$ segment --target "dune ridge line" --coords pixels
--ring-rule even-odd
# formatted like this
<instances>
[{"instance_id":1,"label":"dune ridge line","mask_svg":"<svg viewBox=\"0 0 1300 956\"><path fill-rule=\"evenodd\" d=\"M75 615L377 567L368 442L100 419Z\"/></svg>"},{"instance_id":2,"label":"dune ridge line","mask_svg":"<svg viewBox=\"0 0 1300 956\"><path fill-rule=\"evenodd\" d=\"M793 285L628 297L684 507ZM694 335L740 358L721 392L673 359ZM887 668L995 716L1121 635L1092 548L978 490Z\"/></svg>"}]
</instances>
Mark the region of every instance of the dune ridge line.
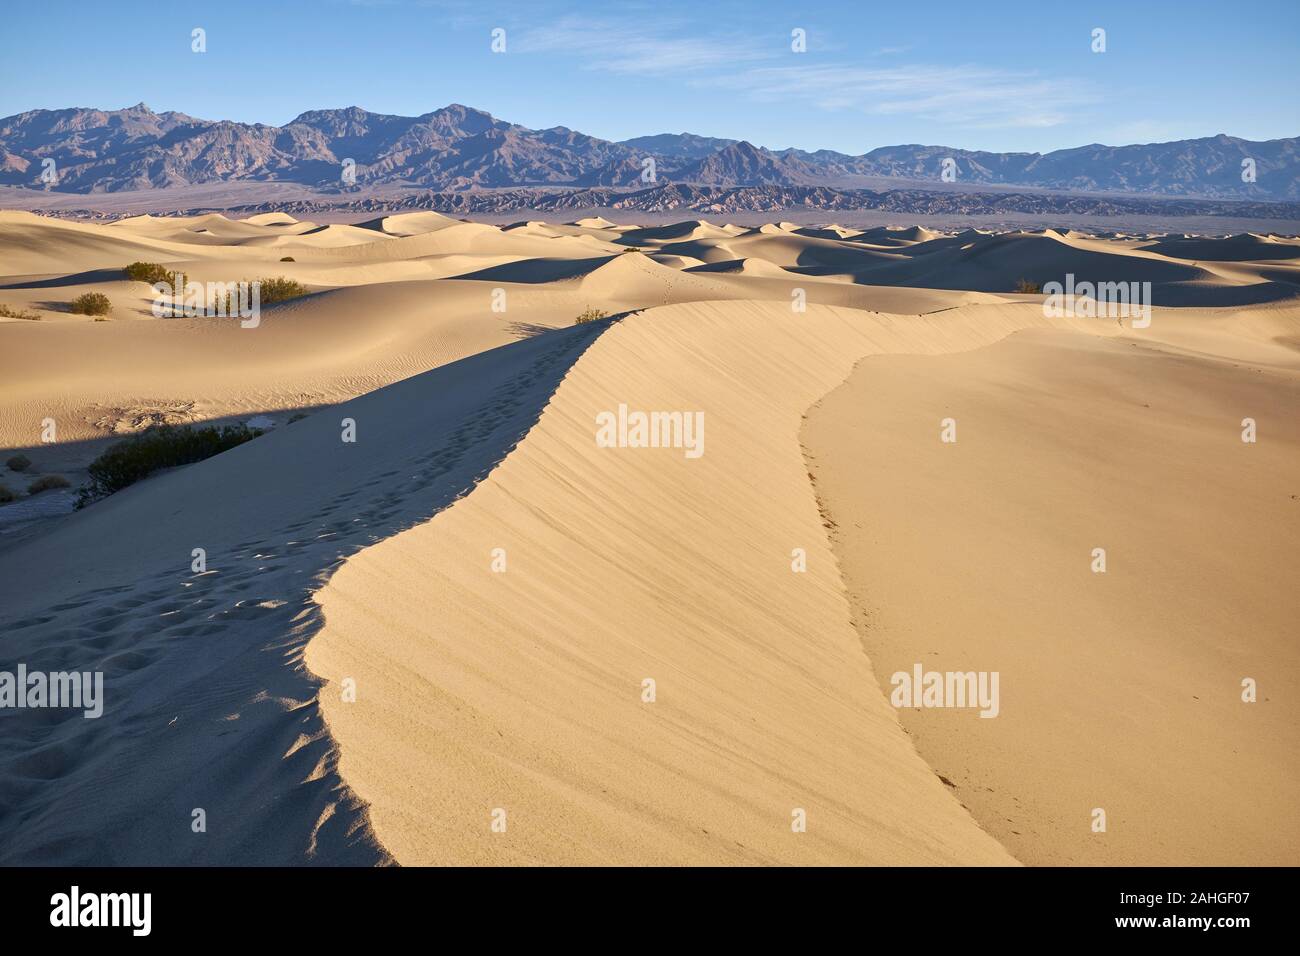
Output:
<instances>
[{"instance_id":1,"label":"dune ridge line","mask_svg":"<svg viewBox=\"0 0 1300 956\"><path fill-rule=\"evenodd\" d=\"M881 693L858 638L798 442L801 415L867 355L882 351L947 352L980 347L1018 329L1045 325L1110 336L1121 331L1113 322L1045 319L1037 305L969 306L934 317L883 315L816 305L799 315L776 303L705 303L653 308L610 327L574 364L527 436L471 493L427 522L353 555L316 595L326 622L305 649L308 668L328 681L320 703L340 749L341 775L368 802L377 838L400 863L1015 863L1008 853L977 825L916 753ZM622 402L638 408L703 409L709 424L708 450L695 461L672 449L597 448L595 415ZM807 573L790 570L794 547L807 552ZM791 832L796 810L807 813L807 833ZM338 687L350 677L356 701L342 702ZM508 570L492 571L494 549L503 549ZM642 701L645 679L655 681L655 702Z\"/></svg>"}]
</instances>

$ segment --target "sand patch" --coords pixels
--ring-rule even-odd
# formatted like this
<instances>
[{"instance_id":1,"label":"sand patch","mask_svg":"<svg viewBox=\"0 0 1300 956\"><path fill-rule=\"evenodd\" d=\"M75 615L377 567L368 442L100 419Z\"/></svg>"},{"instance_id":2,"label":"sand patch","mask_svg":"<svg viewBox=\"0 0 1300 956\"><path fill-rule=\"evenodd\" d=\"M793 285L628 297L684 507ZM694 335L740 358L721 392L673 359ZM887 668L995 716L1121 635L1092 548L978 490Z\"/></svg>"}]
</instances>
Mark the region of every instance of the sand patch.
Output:
<instances>
[{"instance_id":1,"label":"sand patch","mask_svg":"<svg viewBox=\"0 0 1300 956\"><path fill-rule=\"evenodd\" d=\"M904 709L899 715L924 757L949 780L980 822L1026 864L1294 865L1300 858L1300 829L1291 810L1300 796L1296 696L1300 678L1293 626L1300 608L1292 579L1300 541L1300 373L1168 350L1160 344L1029 331L977 352L941 357L871 356L811 414L803 433L864 643L886 694L890 675L922 663L927 669L1001 672L1001 710L997 719L980 719L970 710ZM1259 443L1241 442L1242 417L1258 420ZM940 420L955 418L958 442L940 443ZM1258 681L1259 703L1242 703L1242 679ZM1093 548L1105 548L1106 572L1093 573ZM1106 811L1107 832L1091 832L1095 808Z\"/></svg>"}]
</instances>

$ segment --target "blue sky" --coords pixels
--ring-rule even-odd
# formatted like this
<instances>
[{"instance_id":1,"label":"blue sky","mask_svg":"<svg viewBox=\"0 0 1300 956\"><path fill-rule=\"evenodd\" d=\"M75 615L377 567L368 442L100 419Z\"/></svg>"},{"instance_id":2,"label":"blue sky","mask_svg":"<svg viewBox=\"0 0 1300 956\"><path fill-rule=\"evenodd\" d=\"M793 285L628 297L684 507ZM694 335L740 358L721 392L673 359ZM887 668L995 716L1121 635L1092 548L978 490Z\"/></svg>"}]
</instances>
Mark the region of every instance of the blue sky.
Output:
<instances>
[{"instance_id":1,"label":"blue sky","mask_svg":"<svg viewBox=\"0 0 1300 956\"><path fill-rule=\"evenodd\" d=\"M285 0L155 3L46 0L7 6L0 29L0 117L39 107L89 106L119 108L141 102L206 118L282 124L306 109L358 105L374 111L416 115L456 101L533 128L563 125L608 139L681 131L743 139L768 147L829 148L856 154L884 144L923 143L976 149L1045 151L1097 142L1122 145L1227 133L1254 140L1300 135L1300 4L1299 0L1100 2L913 2L779 3L708 0L651 3L461 0ZM191 53L192 28L206 29L208 52ZM791 30L806 30L807 53L791 52ZM1091 33L1097 26L1106 30L1106 53L1093 53ZM491 53L491 30L505 29L506 53Z\"/></svg>"}]
</instances>

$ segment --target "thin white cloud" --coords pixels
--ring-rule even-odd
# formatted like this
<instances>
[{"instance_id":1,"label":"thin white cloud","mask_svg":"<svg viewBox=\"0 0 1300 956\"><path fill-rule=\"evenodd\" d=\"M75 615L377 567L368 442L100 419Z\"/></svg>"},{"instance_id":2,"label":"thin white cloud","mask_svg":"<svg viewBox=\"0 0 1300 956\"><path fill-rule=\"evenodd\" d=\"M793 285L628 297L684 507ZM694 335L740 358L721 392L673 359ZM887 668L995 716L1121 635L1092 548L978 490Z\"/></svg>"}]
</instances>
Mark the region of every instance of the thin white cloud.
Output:
<instances>
[{"instance_id":1,"label":"thin white cloud","mask_svg":"<svg viewBox=\"0 0 1300 956\"><path fill-rule=\"evenodd\" d=\"M904 115L961 128L1046 128L1064 124L1098 99L1089 87L1070 80L971 65L927 65L863 66L825 58L814 53L794 54L783 37L702 34L683 23L660 19L648 11L643 20L608 20L569 16L548 25L511 30L510 41L512 52L565 56L581 62L581 68L621 75L676 77L694 87L730 90L760 102L792 102L821 110L885 116ZM884 47L874 55L900 55L906 47Z\"/></svg>"},{"instance_id":2,"label":"thin white cloud","mask_svg":"<svg viewBox=\"0 0 1300 956\"><path fill-rule=\"evenodd\" d=\"M797 101L828 111L855 111L875 115L908 115L923 119L965 128L1039 128L1060 125L1072 118L1069 114L1098 100L1090 89L1070 81L975 66L914 65L880 68L828 63L804 63L784 66L756 67L710 79L710 84L741 91L762 102Z\"/></svg>"},{"instance_id":3,"label":"thin white cloud","mask_svg":"<svg viewBox=\"0 0 1300 956\"><path fill-rule=\"evenodd\" d=\"M692 34L660 21L645 24L594 20L586 17L566 17L554 24L533 28L517 28L511 32L511 49L518 52L559 54L581 59L585 68L620 74L660 75L693 73L705 70L736 66L761 60L774 54L748 38Z\"/></svg>"}]
</instances>

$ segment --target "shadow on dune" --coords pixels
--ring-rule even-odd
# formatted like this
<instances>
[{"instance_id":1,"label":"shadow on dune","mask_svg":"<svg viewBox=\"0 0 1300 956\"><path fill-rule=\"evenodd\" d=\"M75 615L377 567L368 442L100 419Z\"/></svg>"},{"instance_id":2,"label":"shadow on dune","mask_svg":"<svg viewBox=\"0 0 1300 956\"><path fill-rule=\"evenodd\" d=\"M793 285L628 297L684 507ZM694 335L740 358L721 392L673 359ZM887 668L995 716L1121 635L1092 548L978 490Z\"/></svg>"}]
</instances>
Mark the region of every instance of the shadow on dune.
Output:
<instances>
[{"instance_id":1,"label":"shadow on dune","mask_svg":"<svg viewBox=\"0 0 1300 956\"><path fill-rule=\"evenodd\" d=\"M1300 297L1300 286L1276 281L1264 281L1246 285L1216 285L1208 283L1169 283L1155 286L1152 297L1156 306L1200 308L1232 308L1288 301Z\"/></svg>"},{"instance_id":2,"label":"shadow on dune","mask_svg":"<svg viewBox=\"0 0 1300 956\"><path fill-rule=\"evenodd\" d=\"M31 464L21 474L0 466L0 485L20 493L15 501L0 505L0 557L26 540L44 534L49 528L44 518L72 511L79 489L86 484L85 468L113 445L151 428L164 425L223 428L253 422L253 427L266 431L283 424L294 415L308 415L326 406L315 406L265 415L250 413L201 418L192 413L193 407L161 403L132 407L118 422L124 428L92 439L61 441L56 444L29 444L0 447L0 462L16 456L26 457ZM56 475L70 481L69 487L56 493L43 493L36 497L22 495L23 488L36 479ZM58 498L64 507L54 508L51 498ZM269 418L272 424L268 427L260 418ZM106 415L100 427L112 427L104 423L110 416Z\"/></svg>"},{"instance_id":3,"label":"shadow on dune","mask_svg":"<svg viewBox=\"0 0 1300 956\"><path fill-rule=\"evenodd\" d=\"M105 282L124 281L126 277L122 269L96 269L40 280L19 282L0 286L0 290L55 288Z\"/></svg>"},{"instance_id":4,"label":"shadow on dune","mask_svg":"<svg viewBox=\"0 0 1300 956\"><path fill-rule=\"evenodd\" d=\"M508 330L510 334L519 339L525 339L546 334L555 330L553 327L538 324L519 321L515 321L510 323Z\"/></svg>"},{"instance_id":5,"label":"shadow on dune","mask_svg":"<svg viewBox=\"0 0 1300 956\"><path fill-rule=\"evenodd\" d=\"M617 258L617 254L586 259L552 259L532 258L499 265L451 277L455 279L493 281L532 284L539 284L573 278L587 274Z\"/></svg>"},{"instance_id":6,"label":"shadow on dune","mask_svg":"<svg viewBox=\"0 0 1300 956\"><path fill-rule=\"evenodd\" d=\"M372 834L364 805L338 776L338 754L318 708L322 685L302 665L302 650L323 621L312 594L349 555L431 517L471 491L531 428L572 364L613 320L548 332L438 368L309 416L200 463L147 479L79 512L54 520L48 531L0 555L0 577L7 594L1 624L0 671L101 671L104 683L103 717L86 720L79 709L0 710L0 864L329 864L372 865L390 861ZM203 549L207 568L199 574L191 568L195 548ZM342 441L344 418L355 423L356 442ZM193 822L201 809L207 829L195 833Z\"/></svg>"},{"instance_id":7,"label":"shadow on dune","mask_svg":"<svg viewBox=\"0 0 1300 956\"><path fill-rule=\"evenodd\" d=\"M1195 238L1165 239L1143 246L1143 250L1175 258L1192 261L1239 262L1289 260L1300 258L1300 244L1288 243L1273 243L1250 236L1238 236L1227 239L1207 239Z\"/></svg>"}]
</instances>

